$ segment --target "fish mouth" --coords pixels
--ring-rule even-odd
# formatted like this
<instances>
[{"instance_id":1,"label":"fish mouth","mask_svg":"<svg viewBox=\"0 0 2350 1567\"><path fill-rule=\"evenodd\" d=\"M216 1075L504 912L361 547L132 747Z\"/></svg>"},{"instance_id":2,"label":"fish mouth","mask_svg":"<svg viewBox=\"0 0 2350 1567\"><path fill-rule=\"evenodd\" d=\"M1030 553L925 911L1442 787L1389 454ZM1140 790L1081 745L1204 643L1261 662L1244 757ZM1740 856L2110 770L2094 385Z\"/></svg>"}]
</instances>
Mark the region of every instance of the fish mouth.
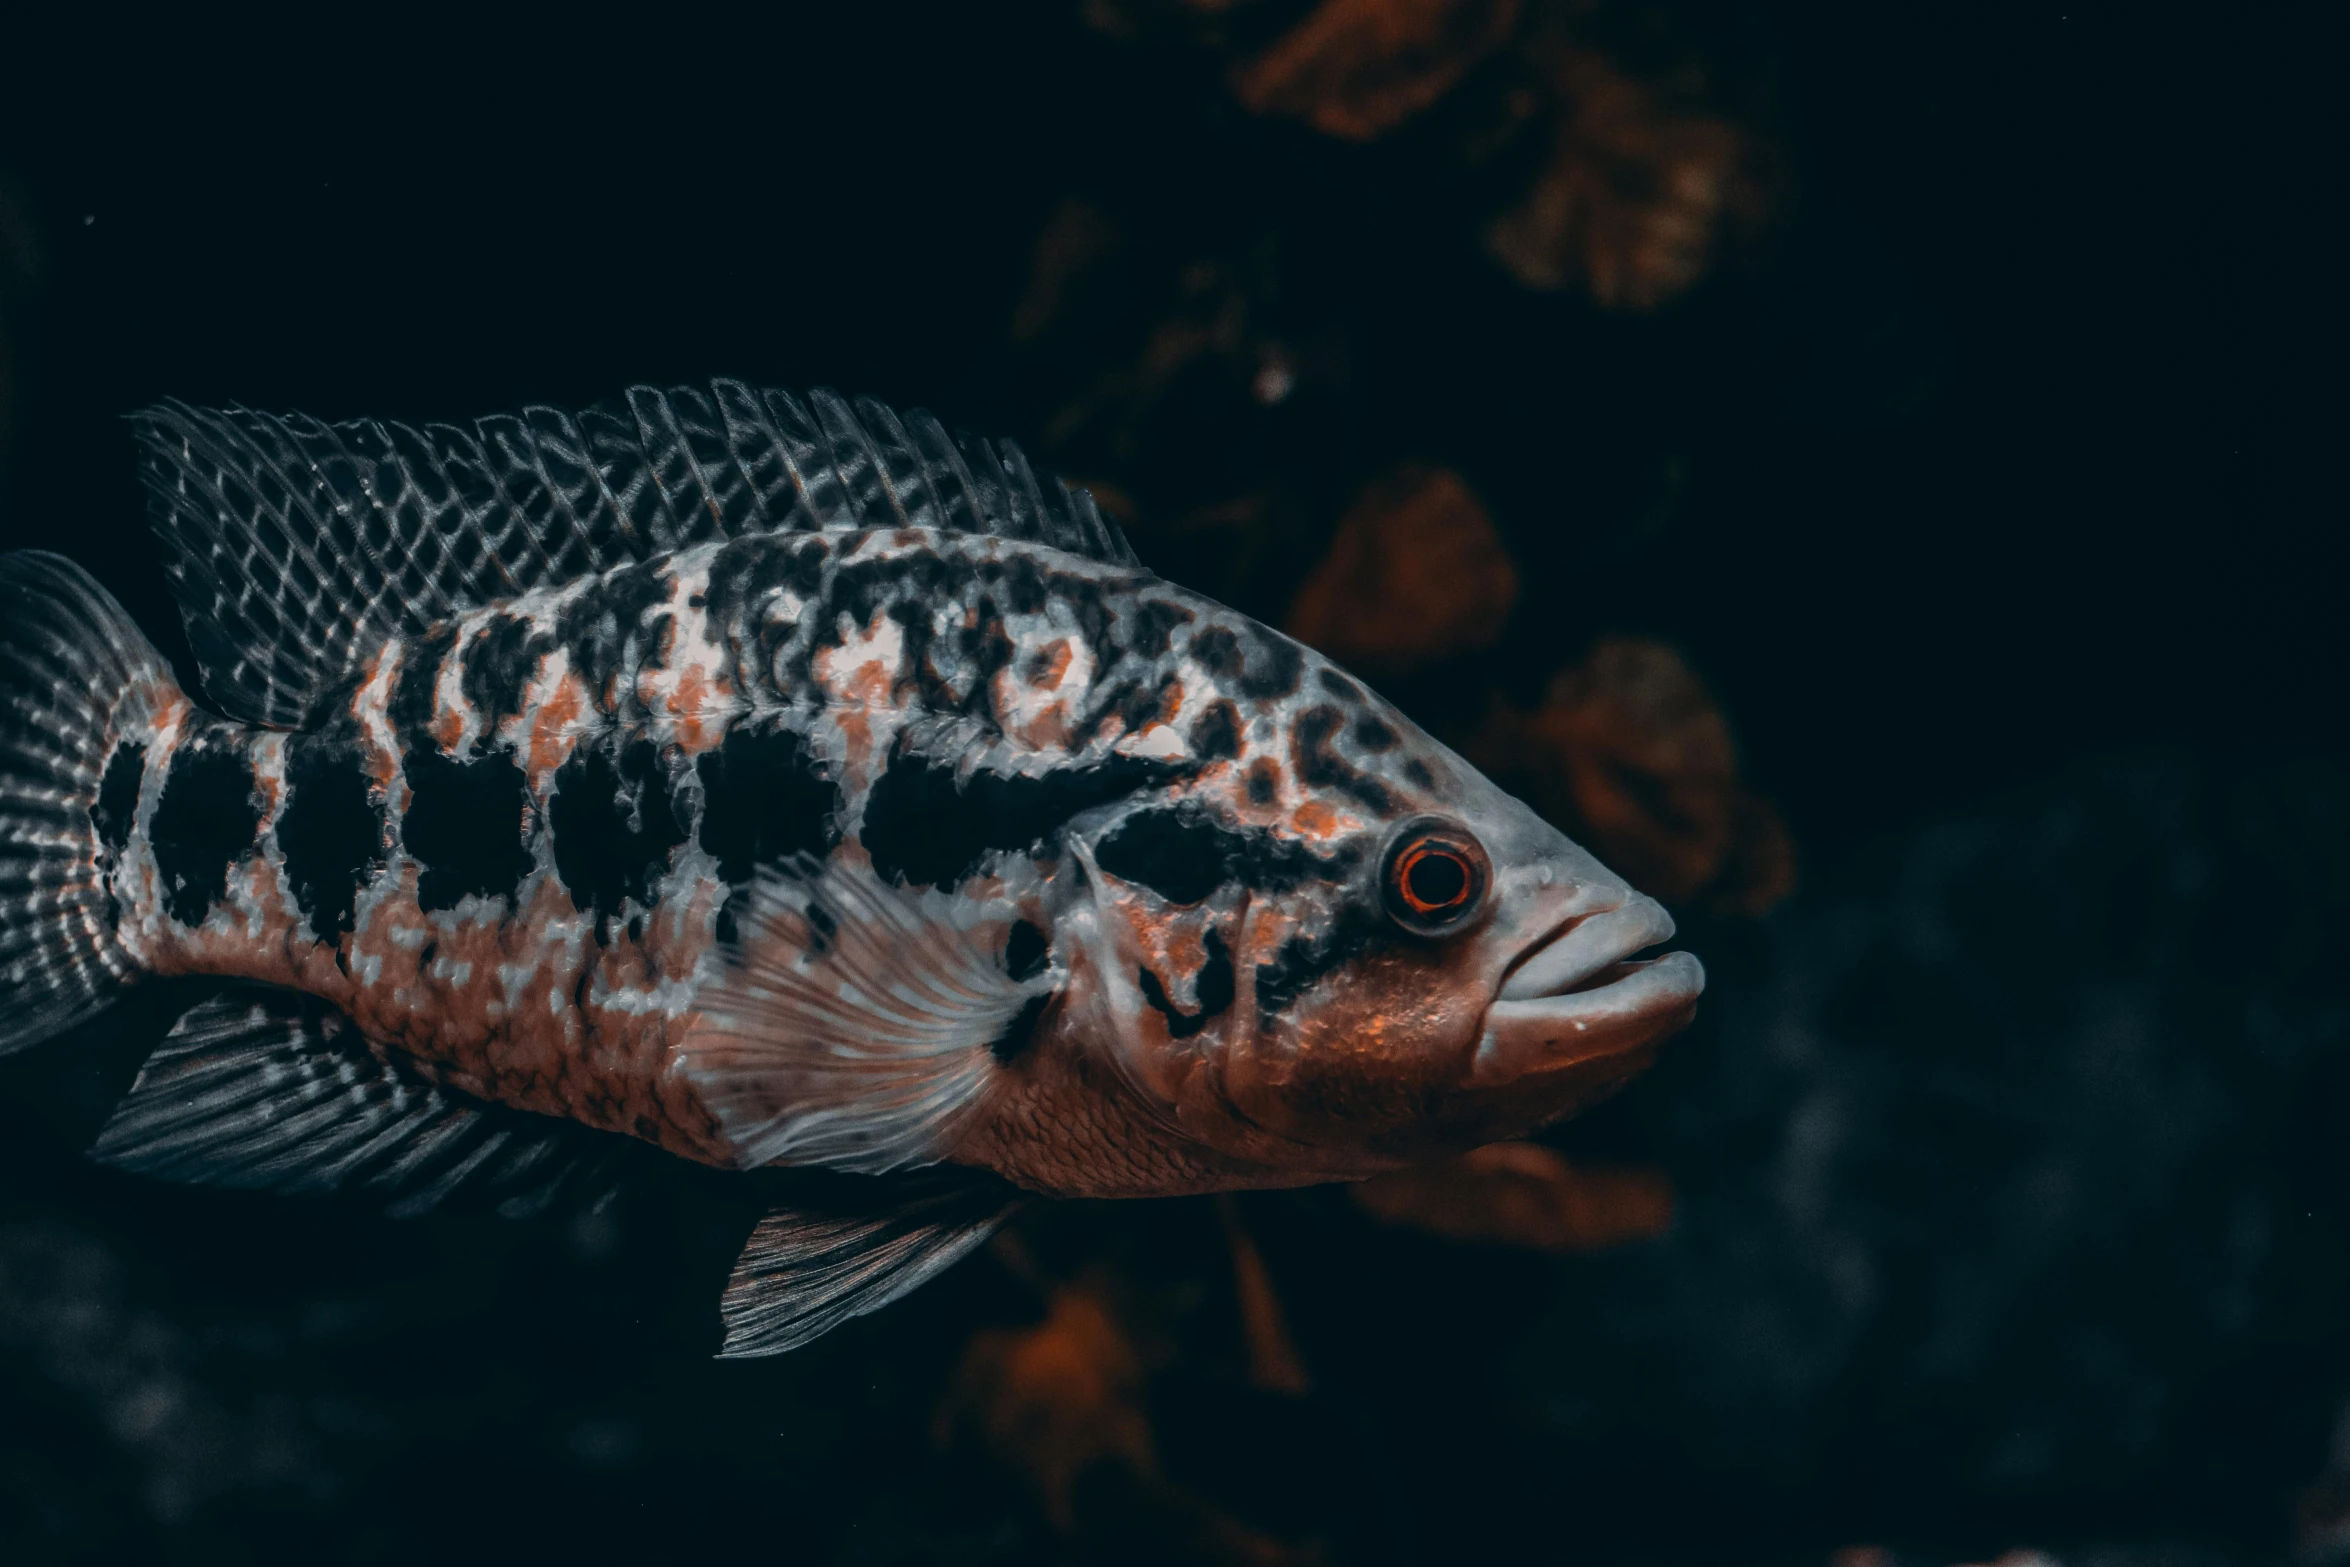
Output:
<instances>
[{"instance_id":1,"label":"fish mouth","mask_svg":"<svg viewBox=\"0 0 2350 1567\"><path fill-rule=\"evenodd\" d=\"M1468 1087L1497 1087L1529 1075L1627 1053L1662 1038L1687 1022L1704 987L1703 965L1686 951L1645 958L1636 955L1671 938L1676 928L1669 914L1651 898L1635 895L1617 907L1574 920L1536 943L1514 964L1486 1015L1485 1028L1468 1076Z\"/></svg>"}]
</instances>

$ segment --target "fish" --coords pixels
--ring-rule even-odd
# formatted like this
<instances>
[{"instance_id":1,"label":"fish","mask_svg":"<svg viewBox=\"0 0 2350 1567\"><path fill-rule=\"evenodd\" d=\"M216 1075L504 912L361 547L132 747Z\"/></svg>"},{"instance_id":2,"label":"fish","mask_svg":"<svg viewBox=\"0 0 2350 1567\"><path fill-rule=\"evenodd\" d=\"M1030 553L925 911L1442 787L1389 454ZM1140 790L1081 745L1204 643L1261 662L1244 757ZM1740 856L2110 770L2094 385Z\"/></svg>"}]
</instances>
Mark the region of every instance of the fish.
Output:
<instances>
[{"instance_id":1,"label":"fish","mask_svg":"<svg viewBox=\"0 0 2350 1567\"><path fill-rule=\"evenodd\" d=\"M1030 1199L1161 1197L1358 1179L1542 1128L1622 1086L1693 1013L1704 979L1663 909L1313 649L1151 572L1084 490L1036 473L1018 448L864 399L716 381L424 427L159 403L131 420L156 539L191 649L195 694L88 571L54 552L0 556L0 1054L49 1040L148 980L214 981L157 1046L90 1150L103 1163L172 1180L363 1199L400 1214L471 1204L524 1215L595 1203L650 1168L683 1162L749 1181L806 1173L754 1228L720 1303L727 1356L780 1352L899 1297L966 1254Z\"/></svg>"}]
</instances>

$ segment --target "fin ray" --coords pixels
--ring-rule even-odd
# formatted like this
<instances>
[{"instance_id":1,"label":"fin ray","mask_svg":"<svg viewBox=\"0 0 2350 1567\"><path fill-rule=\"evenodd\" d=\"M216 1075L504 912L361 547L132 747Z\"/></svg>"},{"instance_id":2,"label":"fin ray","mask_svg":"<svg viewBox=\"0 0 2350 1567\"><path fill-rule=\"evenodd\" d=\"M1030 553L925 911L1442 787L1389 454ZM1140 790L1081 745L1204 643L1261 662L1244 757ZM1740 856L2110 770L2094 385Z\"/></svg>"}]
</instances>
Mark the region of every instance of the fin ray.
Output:
<instances>
[{"instance_id":1,"label":"fin ray","mask_svg":"<svg viewBox=\"0 0 2350 1567\"><path fill-rule=\"evenodd\" d=\"M938 1275L987 1239L1026 1200L1015 1188L974 1172L939 1170L889 1178L844 1180L831 1189L834 1200L815 1199L772 1210L751 1234L721 1298L721 1314L727 1329L721 1359L779 1354L807 1344L852 1317L878 1310Z\"/></svg>"},{"instance_id":2,"label":"fin ray","mask_svg":"<svg viewBox=\"0 0 2350 1567\"><path fill-rule=\"evenodd\" d=\"M556 1119L490 1105L441 1087L377 1051L334 1009L312 998L284 992L233 991L205 1002L183 1015L149 1060L90 1150L92 1158L111 1166L197 1184L292 1193L360 1195L400 1217L461 1201L521 1217L561 1205L592 1206L609 1194L644 1152L626 1138Z\"/></svg>"},{"instance_id":3,"label":"fin ray","mask_svg":"<svg viewBox=\"0 0 2350 1567\"><path fill-rule=\"evenodd\" d=\"M121 777L131 792L110 800L117 756L137 757L156 701L177 690L168 669L121 607L79 565L53 553L22 551L0 556L0 1055L38 1043L103 1009L140 971L115 932L120 912L112 883L120 841L108 841L102 819L126 836L144 772L136 765Z\"/></svg>"},{"instance_id":4,"label":"fin ray","mask_svg":"<svg viewBox=\"0 0 2350 1567\"><path fill-rule=\"evenodd\" d=\"M680 1063L747 1167L785 1161L874 1175L940 1159L958 1121L1001 1070L991 1047L1050 979L1014 982L998 956L1011 921L985 926L943 895L911 893L886 884L863 866L801 858L760 868L738 937L696 1001L702 1018L680 1049Z\"/></svg>"},{"instance_id":5,"label":"fin ray","mask_svg":"<svg viewBox=\"0 0 2350 1567\"><path fill-rule=\"evenodd\" d=\"M819 389L803 397L722 380L703 386L633 387L617 400L572 414L540 405L477 419L470 429L367 420L331 425L303 416L163 403L133 416L153 522L208 697L234 718L297 728L369 650L390 637L420 631L454 613L708 540L777 531L928 525L1028 539L1126 567L1140 562L1086 494L1037 477L1014 445L948 434L925 412L900 418L881 404Z\"/></svg>"}]
</instances>

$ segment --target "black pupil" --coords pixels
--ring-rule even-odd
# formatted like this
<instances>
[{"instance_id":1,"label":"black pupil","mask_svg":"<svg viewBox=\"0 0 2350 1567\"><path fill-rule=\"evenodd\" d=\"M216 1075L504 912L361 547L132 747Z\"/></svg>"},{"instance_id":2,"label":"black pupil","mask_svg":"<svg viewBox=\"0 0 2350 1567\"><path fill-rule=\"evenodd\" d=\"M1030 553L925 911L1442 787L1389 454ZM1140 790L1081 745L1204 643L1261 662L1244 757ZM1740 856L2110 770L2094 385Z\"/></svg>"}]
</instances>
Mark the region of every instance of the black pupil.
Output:
<instances>
[{"instance_id":1,"label":"black pupil","mask_svg":"<svg viewBox=\"0 0 2350 1567\"><path fill-rule=\"evenodd\" d=\"M1425 906L1436 908L1448 907L1458 902L1466 895L1468 883L1467 867L1459 857L1442 850L1431 850L1415 858L1406 872L1407 887L1415 901Z\"/></svg>"}]
</instances>

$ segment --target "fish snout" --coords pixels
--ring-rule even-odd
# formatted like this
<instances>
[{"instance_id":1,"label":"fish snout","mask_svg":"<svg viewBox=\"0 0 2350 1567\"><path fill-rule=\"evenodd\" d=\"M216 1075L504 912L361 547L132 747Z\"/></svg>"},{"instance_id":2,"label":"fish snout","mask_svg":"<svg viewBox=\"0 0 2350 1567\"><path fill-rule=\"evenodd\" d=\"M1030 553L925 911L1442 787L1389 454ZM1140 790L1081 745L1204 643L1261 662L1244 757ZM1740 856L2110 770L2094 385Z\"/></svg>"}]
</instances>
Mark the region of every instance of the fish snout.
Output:
<instances>
[{"instance_id":1,"label":"fish snout","mask_svg":"<svg viewBox=\"0 0 2350 1567\"><path fill-rule=\"evenodd\" d=\"M1677 932L1674 920L1659 902L1644 895L1627 892L1623 897L1570 920L1523 957L1505 979L1499 994L1504 1002L1554 995L1574 986L1610 964L1670 939Z\"/></svg>"},{"instance_id":2,"label":"fish snout","mask_svg":"<svg viewBox=\"0 0 2350 1567\"><path fill-rule=\"evenodd\" d=\"M1573 920L1544 940L1509 972L1485 1018L1485 1026L1464 1086L1474 1089L1496 1088L1529 1076L1625 1054L1662 1039L1688 1022L1705 983L1702 965L1691 953L1677 952L1643 960L1634 955L1670 939L1676 930L1670 914L1652 898L1632 893L1618 904Z\"/></svg>"}]
</instances>

